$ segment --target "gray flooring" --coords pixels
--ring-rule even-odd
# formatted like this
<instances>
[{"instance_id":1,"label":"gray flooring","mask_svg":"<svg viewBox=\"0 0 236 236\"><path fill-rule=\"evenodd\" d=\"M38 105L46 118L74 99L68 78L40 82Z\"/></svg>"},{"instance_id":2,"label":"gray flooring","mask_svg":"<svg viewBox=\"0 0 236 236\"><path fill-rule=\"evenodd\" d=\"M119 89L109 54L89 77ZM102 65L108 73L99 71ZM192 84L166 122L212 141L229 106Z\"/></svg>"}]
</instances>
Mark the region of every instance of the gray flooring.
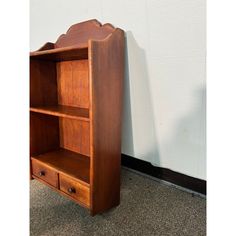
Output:
<instances>
[{"instance_id":1,"label":"gray flooring","mask_svg":"<svg viewBox=\"0 0 236 236\"><path fill-rule=\"evenodd\" d=\"M33 236L50 236L54 235L59 236L102 235L113 236L111 235L144 236L154 235L157 236L173 236L178 235L185 236L197 236L206 235L206 199L199 196L192 196L192 194L164 184L129 170L123 168L122 173L121 200L121 204L117 207L103 214L91 217L88 211L75 203L56 193L46 186L35 180L31 181L30 202L30 235Z\"/></svg>"}]
</instances>

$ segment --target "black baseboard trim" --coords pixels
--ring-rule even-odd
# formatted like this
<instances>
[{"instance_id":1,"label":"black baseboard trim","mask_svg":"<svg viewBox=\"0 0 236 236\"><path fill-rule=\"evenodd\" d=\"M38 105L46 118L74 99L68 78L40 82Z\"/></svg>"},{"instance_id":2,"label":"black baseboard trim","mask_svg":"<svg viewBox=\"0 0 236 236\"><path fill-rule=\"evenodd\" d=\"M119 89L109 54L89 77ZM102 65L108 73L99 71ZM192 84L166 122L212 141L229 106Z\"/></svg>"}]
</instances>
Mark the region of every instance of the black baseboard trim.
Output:
<instances>
[{"instance_id":1,"label":"black baseboard trim","mask_svg":"<svg viewBox=\"0 0 236 236\"><path fill-rule=\"evenodd\" d=\"M121 164L124 166L135 170L146 174L152 176L172 183L199 193L206 195L206 181L185 175L165 168L157 167L153 166L151 163L132 157L122 153L121 158Z\"/></svg>"}]
</instances>

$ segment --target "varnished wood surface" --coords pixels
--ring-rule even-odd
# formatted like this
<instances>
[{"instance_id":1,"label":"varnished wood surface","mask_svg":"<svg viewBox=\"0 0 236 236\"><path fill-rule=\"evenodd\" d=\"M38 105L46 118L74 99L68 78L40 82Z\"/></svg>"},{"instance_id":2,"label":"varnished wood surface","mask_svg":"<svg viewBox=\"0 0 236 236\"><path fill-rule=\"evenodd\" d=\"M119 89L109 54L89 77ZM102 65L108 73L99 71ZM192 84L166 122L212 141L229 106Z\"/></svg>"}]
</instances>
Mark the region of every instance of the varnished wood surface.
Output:
<instances>
[{"instance_id":1,"label":"varnished wood surface","mask_svg":"<svg viewBox=\"0 0 236 236\"><path fill-rule=\"evenodd\" d=\"M33 179L35 179L40 182L46 185L52 189L56 192L63 196L68 198L78 204L85 208L90 209L90 206L88 206L84 204L83 203L76 200L76 199L65 193L59 189L49 184L45 181L40 178L36 177L38 176L32 175Z\"/></svg>"},{"instance_id":2,"label":"varnished wood surface","mask_svg":"<svg viewBox=\"0 0 236 236\"><path fill-rule=\"evenodd\" d=\"M102 40L106 38L109 35L114 32L115 28L110 24L106 24L102 25L101 23L94 19L93 19L91 20L90 20L72 25L65 34L62 34L57 40L55 44L55 48L59 48L64 47L75 45L79 46L88 43L89 39L98 40Z\"/></svg>"},{"instance_id":3,"label":"varnished wood surface","mask_svg":"<svg viewBox=\"0 0 236 236\"><path fill-rule=\"evenodd\" d=\"M42 163L35 161L37 160L32 160L32 171L33 175L38 177L39 178L40 178L49 184L57 188L59 186L58 183L58 173L50 168L47 167L47 165L45 165ZM43 172L44 175L40 175L40 172Z\"/></svg>"},{"instance_id":4,"label":"varnished wood surface","mask_svg":"<svg viewBox=\"0 0 236 236\"><path fill-rule=\"evenodd\" d=\"M92 109L90 110L91 128L91 173L90 177L91 181L92 214L96 214L119 204L120 200L120 169L121 147L121 127L123 86L124 72L124 32L118 28L112 35L105 40L101 41L91 41L89 46L90 74L91 86L90 88Z\"/></svg>"},{"instance_id":5,"label":"varnished wood surface","mask_svg":"<svg viewBox=\"0 0 236 236\"><path fill-rule=\"evenodd\" d=\"M89 184L90 180L89 177L89 173L90 161L89 157L64 149L60 149L42 154L36 156L32 156L31 159L39 162L42 163L50 168L52 168L59 173L65 173L85 183Z\"/></svg>"},{"instance_id":6,"label":"varnished wood surface","mask_svg":"<svg viewBox=\"0 0 236 236\"><path fill-rule=\"evenodd\" d=\"M31 52L30 55L31 59L43 60L48 61L63 61L72 60L87 59L88 57L88 48L87 44L84 44L76 47L74 46L61 48L51 49L48 50Z\"/></svg>"},{"instance_id":7,"label":"varnished wood surface","mask_svg":"<svg viewBox=\"0 0 236 236\"><path fill-rule=\"evenodd\" d=\"M76 107L59 105L54 105L56 106L48 106L34 107L30 107L30 111L39 113L51 115L61 117L75 119L87 121L89 121L89 110L84 108L80 108Z\"/></svg>"},{"instance_id":8,"label":"varnished wood surface","mask_svg":"<svg viewBox=\"0 0 236 236\"><path fill-rule=\"evenodd\" d=\"M39 155L37 154L48 152L56 149L59 148L59 122L57 117L42 114L31 112L30 113L30 155Z\"/></svg>"},{"instance_id":9,"label":"varnished wood surface","mask_svg":"<svg viewBox=\"0 0 236 236\"><path fill-rule=\"evenodd\" d=\"M59 175L60 189L60 190L69 195L73 198L82 203L88 206L90 205L90 192L89 187L88 187L73 179L65 175L61 174ZM73 192L69 192L70 187L71 188L75 191Z\"/></svg>"},{"instance_id":10,"label":"varnished wood surface","mask_svg":"<svg viewBox=\"0 0 236 236\"><path fill-rule=\"evenodd\" d=\"M77 60L73 61L57 62L57 75L58 97L58 103L62 105L73 106L79 107L82 108L89 108L89 91L88 68L88 60Z\"/></svg>"},{"instance_id":11,"label":"varnished wood surface","mask_svg":"<svg viewBox=\"0 0 236 236\"><path fill-rule=\"evenodd\" d=\"M58 102L57 85L56 68L56 64L53 62L49 62L34 60L30 60L30 104L31 106L35 106L56 105Z\"/></svg>"},{"instance_id":12,"label":"varnished wood surface","mask_svg":"<svg viewBox=\"0 0 236 236\"><path fill-rule=\"evenodd\" d=\"M33 59L43 60L60 61L70 60L87 59L88 57L88 42L90 39L97 40L103 40L114 32L115 28L110 24L106 24L102 25L101 23L94 19L73 25L69 28L67 32L59 37L55 43L48 42L44 45L38 50L30 53L30 57Z\"/></svg>"},{"instance_id":13,"label":"varnished wood surface","mask_svg":"<svg viewBox=\"0 0 236 236\"><path fill-rule=\"evenodd\" d=\"M32 174L33 178L40 180L62 194L76 201L85 207L89 206L91 215L103 212L119 204L120 198L120 167L121 133L122 95L124 72L124 32L120 29L116 29L110 24L101 24L94 19L71 26L67 33L60 36L55 43L46 43L36 52L30 53L31 70L30 74L31 138L31 159L58 173L64 176L62 183L65 188L60 190L56 188L38 176ZM78 196L66 193L65 189L70 185L79 183L89 188L89 197L81 201Z\"/></svg>"},{"instance_id":14,"label":"varnished wood surface","mask_svg":"<svg viewBox=\"0 0 236 236\"><path fill-rule=\"evenodd\" d=\"M87 42L76 46L72 46L58 47L56 49L54 43L51 43L49 42L44 45L38 50L36 51L30 52L30 57L32 57L36 56L52 54L67 51L73 51L81 49L88 49L88 44ZM79 52L78 53L79 55Z\"/></svg>"},{"instance_id":15,"label":"varnished wood surface","mask_svg":"<svg viewBox=\"0 0 236 236\"><path fill-rule=\"evenodd\" d=\"M59 119L60 135L60 146L63 148L88 156L90 155L90 134L89 129L90 131L90 126L89 122L70 119L61 118Z\"/></svg>"}]
</instances>

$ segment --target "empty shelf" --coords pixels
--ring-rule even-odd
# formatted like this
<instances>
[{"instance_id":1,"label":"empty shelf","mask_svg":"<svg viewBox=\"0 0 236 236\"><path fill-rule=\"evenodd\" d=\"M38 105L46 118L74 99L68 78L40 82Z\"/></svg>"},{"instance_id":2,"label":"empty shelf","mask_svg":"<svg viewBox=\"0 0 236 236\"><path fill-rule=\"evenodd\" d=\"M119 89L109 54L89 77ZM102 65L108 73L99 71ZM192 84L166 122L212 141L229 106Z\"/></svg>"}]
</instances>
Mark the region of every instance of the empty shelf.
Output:
<instances>
[{"instance_id":1,"label":"empty shelf","mask_svg":"<svg viewBox=\"0 0 236 236\"><path fill-rule=\"evenodd\" d=\"M77 153L64 149L60 148L60 149L42 154L35 156L30 157L35 160L39 161L44 164L49 166L59 172L64 173L84 182L88 184L89 184L89 178L90 158L87 156Z\"/></svg>"},{"instance_id":2,"label":"empty shelf","mask_svg":"<svg viewBox=\"0 0 236 236\"><path fill-rule=\"evenodd\" d=\"M34 107L30 107L30 111L39 113L51 115L61 117L76 119L82 120L89 121L89 109L83 108L73 107L69 106L57 105L55 106L46 106Z\"/></svg>"}]
</instances>

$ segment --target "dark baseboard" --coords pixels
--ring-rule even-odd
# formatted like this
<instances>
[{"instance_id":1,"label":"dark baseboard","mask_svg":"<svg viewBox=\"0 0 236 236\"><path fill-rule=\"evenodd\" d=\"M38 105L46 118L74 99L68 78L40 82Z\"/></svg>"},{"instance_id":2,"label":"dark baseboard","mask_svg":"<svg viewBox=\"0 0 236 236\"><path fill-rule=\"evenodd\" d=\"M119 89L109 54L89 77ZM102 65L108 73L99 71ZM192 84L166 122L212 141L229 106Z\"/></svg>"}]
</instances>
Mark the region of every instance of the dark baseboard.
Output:
<instances>
[{"instance_id":1,"label":"dark baseboard","mask_svg":"<svg viewBox=\"0 0 236 236\"><path fill-rule=\"evenodd\" d=\"M121 164L124 166L135 170L146 174L152 176L172 183L180 186L194 191L206 195L206 181L185 175L165 168L157 167L153 166L151 163L132 157L125 154L122 154L121 159Z\"/></svg>"}]
</instances>

